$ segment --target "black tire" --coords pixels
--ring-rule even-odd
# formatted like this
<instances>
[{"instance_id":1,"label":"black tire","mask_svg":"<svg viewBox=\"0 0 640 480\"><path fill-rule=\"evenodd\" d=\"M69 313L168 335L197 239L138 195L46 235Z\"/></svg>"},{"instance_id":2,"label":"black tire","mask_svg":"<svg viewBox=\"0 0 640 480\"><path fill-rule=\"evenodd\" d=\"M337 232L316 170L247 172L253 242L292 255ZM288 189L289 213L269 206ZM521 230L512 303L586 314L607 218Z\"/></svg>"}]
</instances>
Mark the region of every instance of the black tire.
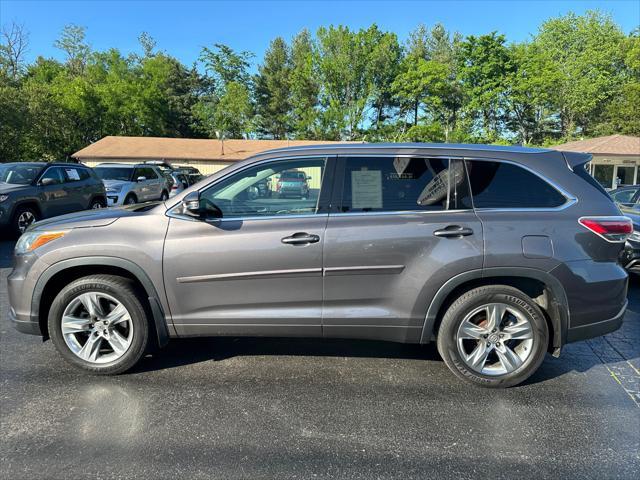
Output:
<instances>
[{"instance_id":1,"label":"black tire","mask_svg":"<svg viewBox=\"0 0 640 480\"><path fill-rule=\"evenodd\" d=\"M134 366L146 351L149 343L149 322L140 297L130 280L119 276L102 274L84 277L74 281L61 290L55 298L50 309L48 319L48 329L49 335L55 347L65 360L75 367L87 372L102 375L113 375L125 372ZM133 324L133 337L127 351L119 358L108 363L98 364L83 360L71 351L64 339L62 332L61 319L66 306L79 295L87 292L99 292L108 294L119 301L128 311Z\"/></svg>"},{"instance_id":2,"label":"black tire","mask_svg":"<svg viewBox=\"0 0 640 480\"><path fill-rule=\"evenodd\" d=\"M446 364L455 375L466 381L482 387L493 388L505 388L517 385L529 378L539 367L543 361L547 350L549 334L545 317L539 306L529 297L518 289L503 285L481 287L468 291L457 299L447 310L440 325L437 336L437 347L440 354ZM482 306L491 303L502 303L518 311L530 323L533 343L528 355L521 365L512 372L499 375L486 375L475 370L467 365L459 352L457 338L459 328L466 316Z\"/></svg>"},{"instance_id":3,"label":"black tire","mask_svg":"<svg viewBox=\"0 0 640 480\"><path fill-rule=\"evenodd\" d=\"M163 190L161 196L160 200L163 202L167 201L169 197L169 193L167 191Z\"/></svg>"},{"instance_id":4,"label":"black tire","mask_svg":"<svg viewBox=\"0 0 640 480\"><path fill-rule=\"evenodd\" d=\"M124 202L122 203L125 205L132 205L138 203L137 197L133 194L128 194L125 198Z\"/></svg>"},{"instance_id":5,"label":"black tire","mask_svg":"<svg viewBox=\"0 0 640 480\"><path fill-rule=\"evenodd\" d=\"M89 209L97 209L106 208L106 203L104 199L100 198L93 198L89 206Z\"/></svg>"},{"instance_id":6,"label":"black tire","mask_svg":"<svg viewBox=\"0 0 640 480\"><path fill-rule=\"evenodd\" d=\"M32 223L39 220L40 218L39 212L34 208L30 206L18 206L15 211L12 218L12 232L15 236L19 237L27 229L25 228L23 229L25 217L29 217L33 219L25 226L28 227Z\"/></svg>"}]
</instances>

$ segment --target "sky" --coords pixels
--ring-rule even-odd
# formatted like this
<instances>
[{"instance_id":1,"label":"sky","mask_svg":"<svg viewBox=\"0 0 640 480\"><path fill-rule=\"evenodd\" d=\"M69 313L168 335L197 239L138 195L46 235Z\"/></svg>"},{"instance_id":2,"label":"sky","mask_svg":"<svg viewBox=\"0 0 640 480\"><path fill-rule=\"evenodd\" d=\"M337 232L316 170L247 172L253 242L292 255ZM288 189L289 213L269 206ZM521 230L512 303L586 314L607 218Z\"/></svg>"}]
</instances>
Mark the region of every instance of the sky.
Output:
<instances>
[{"instance_id":1,"label":"sky","mask_svg":"<svg viewBox=\"0 0 640 480\"><path fill-rule=\"evenodd\" d=\"M343 24L356 29L376 23L381 29L395 32L402 41L420 22L430 26L440 21L449 30L467 35L488 33L495 30L506 35L509 42L528 39L546 19L572 11L580 15L590 8L610 13L626 34L640 25L640 2L636 0L566 1L306 1L172 1L166 0L120 1L60 1L0 0L0 23L4 26L14 21L25 26L30 35L27 59L31 61L40 55L62 59L64 55L52 45L65 25L72 23L86 27L88 43L97 51L115 47L125 54L141 51L137 38L145 30L157 41L157 47L189 65L196 61L203 46L224 43L235 49L253 51L259 61L272 38L279 36L289 39L305 27L314 33L320 26Z\"/></svg>"}]
</instances>

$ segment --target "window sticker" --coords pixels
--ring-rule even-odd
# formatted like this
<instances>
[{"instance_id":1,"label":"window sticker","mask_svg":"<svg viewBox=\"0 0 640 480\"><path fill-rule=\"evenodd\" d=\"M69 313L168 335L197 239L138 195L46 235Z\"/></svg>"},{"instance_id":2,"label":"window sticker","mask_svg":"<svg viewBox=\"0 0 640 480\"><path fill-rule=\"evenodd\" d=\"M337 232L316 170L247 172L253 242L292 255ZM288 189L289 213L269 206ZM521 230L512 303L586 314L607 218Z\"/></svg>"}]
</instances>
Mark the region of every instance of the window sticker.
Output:
<instances>
[{"instance_id":1,"label":"window sticker","mask_svg":"<svg viewBox=\"0 0 640 480\"><path fill-rule=\"evenodd\" d=\"M75 169L65 169L67 176L70 180L74 180L76 181L80 180L80 177L78 171Z\"/></svg>"},{"instance_id":2,"label":"window sticker","mask_svg":"<svg viewBox=\"0 0 640 480\"><path fill-rule=\"evenodd\" d=\"M378 170L362 170L358 171L352 171L352 209L364 209L383 208L382 189L382 172Z\"/></svg>"},{"instance_id":3,"label":"window sticker","mask_svg":"<svg viewBox=\"0 0 640 480\"><path fill-rule=\"evenodd\" d=\"M404 173L411 160L411 158L407 157L396 157L393 162L394 167L399 177L400 176Z\"/></svg>"}]
</instances>

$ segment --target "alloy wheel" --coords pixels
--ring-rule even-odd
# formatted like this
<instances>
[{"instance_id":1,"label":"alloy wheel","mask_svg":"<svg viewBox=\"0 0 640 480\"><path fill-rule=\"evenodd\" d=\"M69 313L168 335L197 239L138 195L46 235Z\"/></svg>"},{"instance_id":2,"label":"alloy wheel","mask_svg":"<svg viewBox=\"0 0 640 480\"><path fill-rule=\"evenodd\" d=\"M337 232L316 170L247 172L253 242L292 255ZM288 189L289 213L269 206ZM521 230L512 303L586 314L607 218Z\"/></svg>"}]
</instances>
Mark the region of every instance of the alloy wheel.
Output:
<instances>
[{"instance_id":1,"label":"alloy wheel","mask_svg":"<svg viewBox=\"0 0 640 480\"><path fill-rule=\"evenodd\" d=\"M24 233L31 224L35 222L36 218L32 212L27 210L23 212L19 215L17 220L18 228L21 233Z\"/></svg>"},{"instance_id":2,"label":"alloy wheel","mask_svg":"<svg viewBox=\"0 0 640 480\"><path fill-rule=\"evenodd\" d=\"M476 308L466 315L458 329L456 339L459 354L467 367L479 373L490 376L497 376L512 373L522 366L533 353L533 330L531 322L521 311L510 305L503 303L489 303Z\"/></svg>"},{"instance_id":3,"label":"alloy wheel","mask_svg":"<svg viewBox=\"0 0 640 480\"><path fill-rule=\"evenodd\" d=\"M62 334L66 344L73 353L81 359L91 363L102 364L117 360L125 354L131 345L133 338L133 322L130 314L123 304L110 295L100 292L85 292L76 297L68 304L63 313L61 321Z\"/></svg>"}]
</instances>

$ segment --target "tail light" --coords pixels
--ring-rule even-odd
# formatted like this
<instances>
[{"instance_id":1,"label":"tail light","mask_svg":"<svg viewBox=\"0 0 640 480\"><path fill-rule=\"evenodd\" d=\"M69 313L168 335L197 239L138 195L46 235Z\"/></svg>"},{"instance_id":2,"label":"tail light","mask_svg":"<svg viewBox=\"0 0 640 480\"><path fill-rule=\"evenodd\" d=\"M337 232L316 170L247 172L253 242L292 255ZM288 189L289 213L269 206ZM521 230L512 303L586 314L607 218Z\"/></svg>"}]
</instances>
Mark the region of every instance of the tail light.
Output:
<instances>
[{"instance_id":1,"label":"tail light","mask_svg":"<svg viewBox=\"0 0 640 480\"><path fill-rule=\"evenodd\" d=\"M178 187L175 183L171 188L171 190L177 190L178 188Z\"/></svg>"},{"instance_id":2,"label":"tail light","mask_svg":"<svg viewBox=\"0 0 640 480\"><path fill-rule=\"evenodd\" d=\"M578 222L589 230L610 242L624 242L633 232L633 224L630 218L622 216L613 216L611 217L598 216L594 217L581 217Z\"/></svg>"}]
</instances>

